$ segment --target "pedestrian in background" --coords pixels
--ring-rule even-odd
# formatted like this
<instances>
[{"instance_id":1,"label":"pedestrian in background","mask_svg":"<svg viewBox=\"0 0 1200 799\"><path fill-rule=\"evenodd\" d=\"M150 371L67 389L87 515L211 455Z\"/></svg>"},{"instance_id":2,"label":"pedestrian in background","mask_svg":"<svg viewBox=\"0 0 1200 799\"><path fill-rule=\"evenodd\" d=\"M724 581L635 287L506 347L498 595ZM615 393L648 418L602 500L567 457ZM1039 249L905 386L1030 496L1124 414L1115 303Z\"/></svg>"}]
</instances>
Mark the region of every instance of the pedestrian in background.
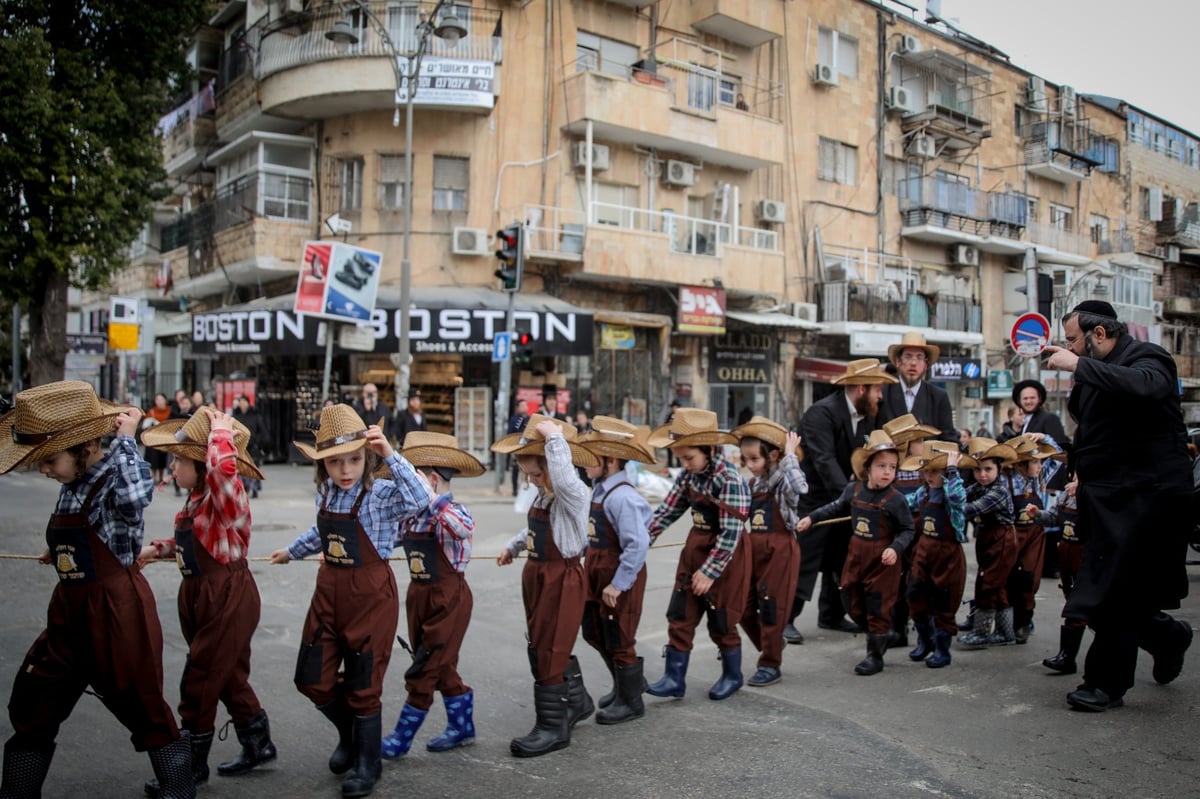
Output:
<instances>
[{"instance_id":1,"label":"pedestrian in background","mask_svg":"<svg viewBox=\"0 0 1200 799\"><path fill-rule=\"evenodd\" d=\"M257 410L251 403L249 397L243 394L237 397L232 413L233 418L243 425L249 432L250 439L249 444L251 456L261 460L263 453L263 447L262 443L268 439L268 434L265 422ZM262 478L242 473L240 479L244 488L251 498L257 498L262 486Z\"/></svg>"}]
</instances>

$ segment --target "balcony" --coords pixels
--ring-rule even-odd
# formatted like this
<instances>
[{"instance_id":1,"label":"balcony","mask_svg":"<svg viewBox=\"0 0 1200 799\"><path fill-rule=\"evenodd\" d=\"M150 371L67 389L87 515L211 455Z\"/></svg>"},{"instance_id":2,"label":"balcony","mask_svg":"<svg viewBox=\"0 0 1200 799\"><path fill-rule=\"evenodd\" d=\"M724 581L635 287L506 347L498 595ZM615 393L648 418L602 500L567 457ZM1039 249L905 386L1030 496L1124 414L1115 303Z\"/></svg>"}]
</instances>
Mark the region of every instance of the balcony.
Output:
<instances>
[{"instance_id":1,"label":"balcony","mask_svg":"<svg viewBox=\"0 0 1200 799\"><path fill-rule=\"evenodd\" d=\"M1044 263L1050 263L1074 266L1083 266L1092 262L1096 246L1088 235L1083 235L1062 229L1052 224L1040 223L1031 223L1028 227L1031 242L1036 245L1038 261Z\"/></svg>"},{"instance_id":2,"label":"balcony","mask_svg":"<svg viewBox=\"0 0 1200 799\"><path fill-rule=\"evenodd\" d=\"M210 81L196 94L160 119L156 128L163 142L163 164L169 174L189 174L201 164L210 144L216 141L214 81Z\"/></svg>"},{"instance_id":3,"label":"balcony","mask_svg":"<svg viewBox=\"0 0 1200 799\"><path fill-rule=\"evenodd\" d=\"M759 0L699 0L692 3L691 14L693 20L692 27L705 33L748 47L757 47L783 35L784 29L784 6L779 3L764 3Z\"/></svg>"},{"instance_id":4,"label":"balcony","mask_svg":"<svg viewBox=\"0 0 1200 799\"><path fill-rule=\"evenodd\" d=\"M1079 120L1068 125L1064 119L1045 119L1033 123L1021 134L1025 141L1025 164L1029 173L1066 185L1080 182L1089 176L1093 167L1103 165L1103 160L1096 160L1093 154L1098 152L1103 159L1103 143L1095 141L1102 138L1091 135L1089 120Z\"/></svg>"},{"instance_id":5,"label":"balcony","mask_svg":"<svg viewBox=\"0 0 1200 799\"><path fill-rule=\"evenodd\" d=\"M658 62L642 62L642 68L616 68L609 64L592 65L581 61L567 68L578 70L564 77L565 105L572 114L566 126L567 132L583 139L590 121L594 140L651 148L709 164L749 171L785 162L785 136L781 121L782 103L778 84L742 78L733 81L723 70L719 59L709 68L669 58L670 51L663 47ZM734 104L738 92L744 95L749 111L738 110Z\"/></svg>"},{"instance_id":6,"label":"balcony","mask_svg":"<svg viewBox=\"0 0 1200 799\"><path fill-rule=\"evenodd\" d=\"M775 231L738 226L669 213L596 202L592 204L593 224L587 224L585 211L530 205L520 211L527 221L527 259L556 264L584 279L667 285L693 284L716 279L728 290L752 293L778 293L785 260Z\"/></svg>"},{"instance_id":7,"label":"balcony","mask_svg":"<svg viewBox=\"0 0 1200 799\"><path fill-rule=\"evenodd\" d=\"M1178 317L1194 317L1200 314L1200 300L1189 296L1173 296L1167 297L1163 300L1163 316Z\"/></svg>"},{"instance_id":8,"label":"balcony","mask_svg":"<svg viewBox=\"0 0 1200 799\"><path fill-rule=\"evenodd\" d=\"M1200 248L1200 207L1196 203L1184 204L1180 201L1168 201L1163 203L1164 215L1162 220L1157 223L1157 233L1160 242L1178 245L1184 248L1195 249Z\"/></svg>"},{"instance_id":9,"label":"balcony","mask_svg":"<svg viewBox=\"0 0 1200 799\"><path fill-rule=\"evenodd\" d=\"M1029 246L1020 240L1028 223L1026 198L1016 193L988 192L958 182L935 177L905 179L900 185L899 207L902 217L901 235L916 240L945 244L971 244L984 251L1005 255L1019 254Z\"/></svg>"},{"instance_id":10,"label":"balcony","mask_svg":"<svg viewBox=\"0 0 1200 799\"><path fill-rule=\"evenodd\" d=\"M944 294L923 294L906 291L895 281L883 281L876 283L826 282L821 288L820 321L826 324L826 332L847 334L860 331L892 332L889 327L901 332L914 328L941 332L926 334L929 339L967 344L982 343L982 307L968 297Z\"/></svg>"},{"instance_id":11,"label":"balcony","mask_svg":"<svg viewBox=\"0 0 1200 799\"><path fill-rule=\"evenodd\" d=\"M302 119L325 118L368 111L394 109L398 100L403 103L407 85L398 86L392 58L398 58L402 72L408 68L406 54L416 52L417 5L399 5L389 2L370 2L369 6L378 19L385 21L394 49L361 17L356 17L359 42L345 52L325 36L342 14L335 3L314 11L305 28L285 28L261 37L256 68L262 113ZM465 21L470 32L453 46L435 37L429 37L414 100L414 106L489 114L499 85L497 67L502 59L502 43L498 34L501 11L460 7L460 12L470 12Z\"/></svg>"},{"instance_id":12,"label":"balcony","mask_svg":"<svg viewBox=\"0 0 1200 799\"><path fill-rule=\"evenodd\" d=\"M944 149L955 150L974 148L991 135L990 110L992 99L990 72L954 55L935 49L899 55L893 70L893 85L908 89L910 104L901 119L901 127L906 133L918 129L935 138Z\"/></svg>"}]
</instances>

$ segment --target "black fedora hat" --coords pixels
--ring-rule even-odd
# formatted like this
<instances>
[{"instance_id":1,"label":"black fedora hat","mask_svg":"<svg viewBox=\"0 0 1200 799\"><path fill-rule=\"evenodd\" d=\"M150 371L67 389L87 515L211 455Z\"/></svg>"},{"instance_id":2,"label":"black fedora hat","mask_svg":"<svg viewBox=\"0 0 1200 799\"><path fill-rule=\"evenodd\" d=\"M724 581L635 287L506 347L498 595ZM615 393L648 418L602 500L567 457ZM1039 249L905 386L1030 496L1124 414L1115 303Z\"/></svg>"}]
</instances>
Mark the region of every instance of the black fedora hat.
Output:
<instances>
[{"instance_id":1,"label":"black fedora hat","mask_svg":"<svg viewBox=\"0 0 1200 799\"><path fill-rule=\"evenodd\" d=\"M1014 385L1011 396L1014 404L1020 406L1020 395L1023 390L1031 387L1035 389L1039 396L1039 405L1044 404L1047 398L1047 392L1045 387L1040 381L1032 379L1027 379L1018 382Z\"/></svg>"}]
</instances>

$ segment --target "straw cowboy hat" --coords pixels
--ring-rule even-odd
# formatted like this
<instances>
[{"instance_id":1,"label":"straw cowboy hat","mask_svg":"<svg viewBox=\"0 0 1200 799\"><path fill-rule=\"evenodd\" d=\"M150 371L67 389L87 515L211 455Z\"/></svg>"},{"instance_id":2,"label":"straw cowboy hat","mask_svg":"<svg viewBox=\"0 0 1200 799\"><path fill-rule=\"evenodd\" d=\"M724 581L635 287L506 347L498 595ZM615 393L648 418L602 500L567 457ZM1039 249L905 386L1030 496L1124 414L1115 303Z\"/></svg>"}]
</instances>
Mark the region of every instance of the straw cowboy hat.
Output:
<instances>
[{"instance_id":1,"label":"straw cowboy hat","mask_svg":"<svg viewBox=\"0 0 1200 799\"><path fill-rule=\"evenodd\" d=\"M870 458L879 453L889 451L898 453L898 445L882 430L873 430L864 446L853 451L851 455L851 464L854 475L864 482L867 478L867 468Z\"/></svg>"},{"instance_id":2,"label":"straw cowboy hat","mask_svg":"<svg viewBox=\"0 0 1200 799\"><path fill-rule=\"evenodd\" d=\"M941 431L934 427L920 424L915 416L909 413L890 420L882 425L883 431L898 445L903 445L916 440L922 440L934 436L940 435Z\"/></svg>"},{"instance_id":3,"label":"straw cowboy hat","mask_svg":"<svg viewBox=\"0 0 1200 799\"><path fill-rule=\"evenodd\" d=\"M31 388L16 394L14 409L0 419L0 475L20 465L34 463L78 445L114 432L116 416L125 408L98 398L92 385L81 381L59 381Z\"/></svg>"},{"instance_id":4,"label":"straw cowboy hat","mask_svg":"<svg viewBox=\"0 0 1200 799\"><path fill-rule=\"evenodd\" d=\"M992 438L974 437L968 440L968 454L978 463L988 459L998 460L1001 466L1007 466L1017 461L1019 455L1013 448L1004 444L1000 444Z\"/></svg>"},{"instance_id":5,"label":"straw cowboy hat","mask_svg":"<svg viewBox=\"0 0 1200 799\"><path fill-rule=\"evenodd\" d=\"M762 416L756 415L747 422L731 430L730 433L740 441L747 438L751 438L766 442L782 451L785 447L788 431L781 425ZM798 449L796 455L797 459L803 459L803 451Z\"/></svg>"},{"instance_id":6,"label":"straw cowboy hat","mask_svg":"<svg viewBox=\"0 0 1200 799\"><path fill-rule=\"evenodd\" d=\"M712 411L695 408L679 408L674 413L670 423L656 428L649 437L649 445L659 448L714 446L738 443L738 439L729 433L718 429L717 416Z\"/></svg>"},{"instance_id":7,"label":"straw cowboy hat","mask_svg":"<svg viewBox=\"0 0 1200 799\"><path fill-rule=\"evenodd\" d=\"M147 447L164 451L202 463L206 462L209 437L212 431L210 419L201 407L188 419L168 420L144 432L142 436L142 443ZM254 462L247 449L251 433L245 425L235 419L233 423L234 431L234 442L237 449L237 473L243 476L259 480L264 479L264 475Z\"/></svg>"},{"instance_id":8,"label":"straw cowboy hat","mask_svg":"<svg viewBox=\"0 0 1200 799\"><path fill-rule=\"evenodd\" d=\"M476 458L459 447L457 439L453 435L423 431L414 431L407 434L402 444L401 455L415 467L423 469L433 468L454 470L458 475L466 477L476 477L486 472L486 466Z\"/></svg>"},{"instance_id":9,"label":"straw cowboy hat","mask_svg":"<svg viewBox=\"0 0 1200 799\"><path fill-rule=\"evenodd\" d=\"M926 453L919 455L911 456L905 459L899 468L904 471L919 471L923 470L942 471L948 467L948 453L958 451L958 446L952 442L938 441L928 442ZM957 465L958 469L972 469L977 465L976 461L968 455L962 454Z\"/></svg>"},{"instance_id":10,"label":"straw cowboy hat","mask_svg":"<svg viewBox=\"0 0 1200 799\"><path fill-rule=\"evenodd\" d=\"M1035 460L1043 460L1051 458L1060 452L1052 445L1044 442L1036 442L1026 434L1006 440L1003 444L1016 450L1018 462L1025 462Z\"/></svg>"},{"instance_id":11,"label":"straw cowboy hat","mask_svg":"<svg viewBox=\"0 0 1200 799\"><path fill-rule=\"evenodd\" d=\"M595 455L580 443L577 431L574 426L540 413L531 415L522 432L506 435L495 442L491 447L491 451L519 456L526 455L545 456L545 438L536 429L537 425L547 420L558 426L571 451L573 465L582 467L595 466L599 463Z\"/></svg>"},{"instance_id":12,"label":"straw cowboy hat","mask_svg":"<svg viewBox=\"0 0 1200 799\"><path fill-rule=\"evenodd\" d=\"M924 351L928 362L932 363L940 358L940 348L936 345L927 343L925 336L919 332L911 331L905 333L899 343L888 346L888 360L897 364L905 349L920 349Z\"/></svg>"},{"instance_id":13,"label":"straw cowboy hat","mask_svg":"<svg viewBox=\"0 0 1200 799\"><path fill-rule=\"evenodd\" d=\"M592 431L584 435L580 440L583 446L599 458L609 457L646 463L653 463L656 459L653 450L647 442L650 435L649 426L637 426L616 418L602 415L592 418Z\"/></svg>"},{"instance_id":14,"label":"straw cowboy hat","mask_svg":"<svg viewBox=\"0 0 1200 799\"><path fill-rule=\"evenodd\" d=\"M292 442L303 455L311 460L320 460L348 454L363 448L366 444L367 427L352 407L344 404L336 404L322 409L315 441L315 445L297 441Z\"/></svg>"},{"instance_id":15,"label":"straw cowboy hat","mask_svg":"<svg viewBox=\"0 0 1200 799\"><path fill-rule=\"evenodd\" d=\"M898 378L886 372L883 365L876 359L860 359L847 363L844 374L834 377L830 382L835 385L875 385L891 383L899 383Z\"/></svg>"}]
</instances>

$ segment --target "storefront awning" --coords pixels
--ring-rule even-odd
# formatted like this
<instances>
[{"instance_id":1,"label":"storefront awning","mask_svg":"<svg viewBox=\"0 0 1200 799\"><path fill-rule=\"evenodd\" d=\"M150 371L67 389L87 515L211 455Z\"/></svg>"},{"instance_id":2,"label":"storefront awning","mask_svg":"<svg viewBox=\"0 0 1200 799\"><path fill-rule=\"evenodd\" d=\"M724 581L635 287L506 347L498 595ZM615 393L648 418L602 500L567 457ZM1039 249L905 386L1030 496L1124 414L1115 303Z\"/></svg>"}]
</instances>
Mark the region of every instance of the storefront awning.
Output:
<instances>
[{"instance_id":1,"label":"storefront awning","mask_svg":"<svg viewBox=\"0 0 1200 799\"><path fill-rule=\"evenodd\" d=\"M758 326L813 331L822 330L822 325L790 315L776 312L759 312L732 310L726 310L725 314L727 318L736 320L743 323Z\"/></svg>"},{"instance_id":2,"label":"storefront awning","mask_svg":"<svg viewBox=\"0 0 1200 799\"><path fill-rule=\"evenodd\" d=\"M638 312L618 311L598 309L593 312L594 322L617 325L627 325L633 327L662 328L671 328L674 323L674 319L668 315Z\"/></svg>"},{"instance_id":3,"label":"storefront awning","mask_svg":"<svg viewBox=\"0 0 1200 799\"><path fill-rule=\"evenodd\" d=\"M835 377L845 374L847 362L838 360L799 356L794 359L794 380L807 380L828 383Z\"/></svg>"}]
</instances>

